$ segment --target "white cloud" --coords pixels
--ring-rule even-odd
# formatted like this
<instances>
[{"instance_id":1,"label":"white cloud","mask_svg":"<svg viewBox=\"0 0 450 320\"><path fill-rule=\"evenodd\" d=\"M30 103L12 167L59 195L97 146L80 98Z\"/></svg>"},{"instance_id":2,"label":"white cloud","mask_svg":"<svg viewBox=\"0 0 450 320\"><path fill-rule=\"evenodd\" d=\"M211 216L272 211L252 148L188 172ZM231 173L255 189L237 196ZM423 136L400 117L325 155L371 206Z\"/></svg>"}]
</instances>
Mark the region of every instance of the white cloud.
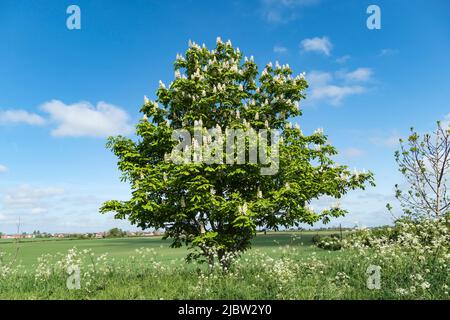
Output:
<instances>
[{"instance_id":1,"label":"white cloud","mask_svg":"<svg viewBox=\"0 0 450 320\"><path fill-rule=\"evenodd\" d=\"M260 12L263 18L264 19L269 22L278 24L285 23L295 20L298 16L295 10L297 8L315 4L319 2L319 0L261 0Z\"/></svg>"},{"instance_id":2,"label":"white cloud","mask_svg":"<svg viewBox=\"0 0 450 320\"><path fill-rule=\"evenodd\" d=\"M54 187L37 187L24 184L5 190L0 190L1 195L0 202L0 216L3 217L2 225L13 225L15 230L19 218L21 222L21 226L25 225L29 225L36 216L41 217L48 212L48 208L51 207L53 201L58 201L65 192L65 189Z\"/></svg>"},{"instance_id":3,"label":"white cloud","mask_svg":"<svg viewBox=\"0 0 450 320\"><path fill-rule=\"evenodd\" d=\"M380 51L378 55L379 57L386 56L390 56L395 54L399 52L398 51L397 49L385 48L381 50Z\"/></svg>"},{"instance_id":4,"label":"white cloud","mask_svg":"<svg viewBox=\"0 0 450 320\"><path fill-rule=\"evenodd\" d=\"M373 74L373 71L369 68L357 68L356 70L349 72L338 72L336 76L340 77L349 82L365 82L370 80Z\"/></svg>"},{"instance_id":5,"label":"white cloud","mask_svg":"<svg viewBox=\"0 0 450 320\"><path fill-rule=\"evenodd\" d=\"M331 105L337 105L341 104L342 100L348 96L364 93L367 90L361 86L346 86L328 85L325 86L316 88L312 90L311 97L310 95L311 100L324 100L328 101Z\"/></svg>"},{"instance_id":6,"label":"white cloud","mask_svg":"<svg viewBox=\"0 0 450 320\"><path fill-rule=\"evenodd\" d=\"M327 84L331 81L333 77L331 73L327 72L312 70L314 71L309 72L306 77L310 86L312 87L319 86L323 86Z\"/></svg>"},{"instance_id":7,"label":"white cloud","mask_svg":"<svg viewBox=\"0 0 450 320\"><path fill-rule=\"evenodd\" d=\"M346 63L350 58L351 60L351 56L349 55L344 55L344 56L337 58L336 61L337 63L342 64Z\"/></svg>"},{"instance_id":8,"label":"white cloud","mask_svg":"<svg viewBox=\"0 0 450 320\"><path fill-rule=\"evenodd\" d=\"M273 49L274 53L282 54L287 53L288 49L286 47L280 46L277 45L276 47L275 45Z\"/></svg>"},{"instance_id":9,"label":"white cloud","mask_svg":"<svg viewBox=\"0 0 450 320\"><path fill-rule=\"evenodd\" d=\"M312 201L312 205L319 211L330 208L334 204L339 203L341 207L349 211L345 216L333 219L327 226L329 227L342 225L347 227L362 226L370 226L370 227L388 224L392 224L392 217L388 212L386 208L386 203L395 203L394 193L383 189L379 187L374 188L369 188L366 190L354 190L345 195L340 199L336 199L331 197L325 196ZM324 225L320 223L316 223L315 226L318 227Z\"/></svg>"},{"instance_id":10,"label":"white cloud","mask_svg":"<svg viewBox=\"0 0 450 320\"><path fill-rule=\"evenodd\" d=\"M126 200L129 196L129 191L125 186L122 191L109 185L71 185L67 185L63 188L58 186L40 186L24 184L26 185L13 186L6 189L0 186L0 211L1 231L7 233L17 233L17 224L20 219L20 232L31 232L35 230L50 232L93 232L104 231L116 226L126 230L135 230L138 228L131 225L127 220L119 221L115 219L113 214L103 215L98 213L98 209L104 201L111 199L119 199Z\"/></svg>"},{"instance_id":11,"label":"white cloud","mask_svg":"<svg viewBox=\"0 0 450 320\"><path fill-rule=\"evenodd\" d=\"M45 208L35 207L37 208L32 208L31 211L32 214L43 214L48 212L49 211Z\"/></svg>"},{"instance_id":12,"label":"white cloud","mask_svg":"<svg viewBox=\"0 0 450 320\"><path fill-rule=\"evenodd\" d=\"M94 106L88 102L81 102L68 105L58 100L53 100L42 105L41 109L49 114L52 121L57 124L57 128L52 131L52 135L59 137L69 136L72 137L89 136L96 137L103 137L111 135L124 134L131 132L131 127L129 124L129 116L125 111L116 106L103 102L99 102Z\"/></svg>"},{"instance_id":13,"label":"white cloud","mask_svg":"<svg viewBox=\"0 0 450 320\"><path fill-rule=\"evenodd\" d=\"M69 105L57 100L53 100L42 104L41 109L49 114L49 120L37 114L22 110L10 110L0 111L0 124L13 124L42 125L48 124L52 122L57 124L57 128L51 131L52 135L61 137L66 136L78 137L83 136L103 137L111 135L124 134L130 133L132 129L129 123L129 116L125 111L116 106L101 101L95 106L88 102L80 102Z\"/></svg>"},{"instance_id":14,"label":"white cloud","mask_svg":"<svg viewBox=\"0 0 450 320\"><path fill-rule=\"evenodd\" d=\"M31 208L39 207L38 205L43 199L58 196L64 194L64 189L55 187L33 187L29 185L21 185L21 186L11 189L7 191L3 198L3 203L8 206L23 207L33 207Z\"/></svg>"},{"instance_id":15,"label":"white cloud","mask_svg":"<svg viewBox=\"0 0 450 320\"><path fill-rule=\"evenodd\" d=\"M316 52L324 54L328 56L331 54L332 44L328 38L324 36L325 37L319 38L320 37L309 38L302 40L300 46L303 51L308 52Z\"/></svg>"},{"instance_id":16,"label":"white cloud","mask_svg":"<svg viewBox=\"0 0 450 320\"><path fill-rule=\"evenodd\" d=\"M344 72L340 71L335 73L319 71L314 70L306 74L306 78L309 84L310 89L307 101L311 101L313 103L320 101L328 103L332 105L337 105L341 104L342 100L347 97L353 95L361 94L367 91L367 87L357 84L357 82L366 82L371 79L372 74L372 70L368 68L359 68L351 72Z\"/></svg>"},{"instance_id":17,"label":"white cloud","mask_svg":"<svg viewBox=\"0 0 450 320\"><path fill-rule=\"evenodd\" d=\"M8 168L5 166L1 164L0 165L0 173L4 173L8 171Z\"/></svg>"},{"instance_id":18,"label":"white cloud","mask_svg":"<svg viewBox=\"0 0 450 320\"><path fill-rule=\"evenodd\" d=\"M31 125L45 125L45 119L39 115L23 110L7 110L5 111L0 111L0 124L9 124L7 123L15 124L19 124L21 123Z\"/></svg>"},{"instance_id":19,"label":"white cloud","mask_svg":"<svg viewBox=\"0 0 450 320\"><path fill-rule=\"evenodd\" d=\"M442 120L441 123L441 124L444 128L450 126L450 114L447 114L444 118L443 122Z\"/></svg>"},{"instance_id":20,"label":"white cloud","mask_svg":"<svg viewBox=\"0 0 450 320\"><path fill-rule=\"evenodd\" d=\"M387 136L381 136L383 137L378 136L370 138L370 142L375 145L384 147L393 148L399 146L399 139L402 137L397 133L395 132Z\"/></svg>"},{"instance_id":21,"label":"white cloud","mask_svg":"<svg viewBox=\"0 0 450 320\"><path fill-rule=\"evenodd\" d=\"M364 151L358 148L350 147L351 148L344 149L342 152L342 153L345 157L349 157L351 158L355 157L359 157L363 155L364 155Z\"/></svg>"}]
</instances>

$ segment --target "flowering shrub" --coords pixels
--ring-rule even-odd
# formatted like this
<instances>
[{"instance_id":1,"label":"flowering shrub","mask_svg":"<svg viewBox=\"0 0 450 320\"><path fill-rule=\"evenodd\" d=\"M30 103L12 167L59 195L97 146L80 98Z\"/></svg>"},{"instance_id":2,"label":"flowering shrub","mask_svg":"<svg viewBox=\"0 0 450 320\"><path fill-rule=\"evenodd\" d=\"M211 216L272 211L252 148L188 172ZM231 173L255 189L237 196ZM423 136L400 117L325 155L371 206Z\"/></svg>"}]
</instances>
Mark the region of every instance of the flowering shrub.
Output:
<instances>
[{"instance_id":1,"label":"flowering shrub","mask_svg":"<svg viewBox=\"0 0 450 320\"><path fill-rule=\"evenodd\" d=\"M317 247L327 250L333 250L331 251L340 250L342 247L341 238L337 235L330 235L332 236L324 237L320 237L317 241L316 243Z\"/></svg>"},{"instance_id":2,"label":"flowering shrub","mask_svg":"<svg viewBox=\"0 0 450 320\"><path fill-rule=\"evenodd\" d=\"M16 276L22 272L27 272L23 270L23 266L19 265L14 265L15 257L12 257L12 256L0 251L0 281Z\"/></svg>"},{"instance_id":3,"label":"flowering shrub","mask_svg":"<svg viewBox=\"0 0 450 320\"><path fill-rule=\"evenodd\" d=\"M431 288L448 296L449 270L450 252L450 237L448 220L442 219L428 219L416 220L402 219L396 222L395 233L390 232L381 236L378 233L375 237L368 229L343 240L343 248L356 253L355 257L361 261L371 262L381 267L382 273L389 274L393 277L387 284L392 285L391 290L396 296L404 298L431 298ZM394 233L395 237L390 236Z\"/></svg>"},{"instance_id":4,"label":"flowering shrub","mask_svg":"<svg viewBox=\"0 0 450 320\"><path fill-rule=\"evenodd\" d=\"M343 246L349 248L374 248L389 247L393 248L401 247L408 250L416 250L423 253L425 249L430 253L444 250L448 250L450 242L449 227L449 222L445 219L429 219L413 220L404 218L397 220L394 227L388 227L381 229L364 229L352 234L342 241Z\"/></svg>"}]
</instances>

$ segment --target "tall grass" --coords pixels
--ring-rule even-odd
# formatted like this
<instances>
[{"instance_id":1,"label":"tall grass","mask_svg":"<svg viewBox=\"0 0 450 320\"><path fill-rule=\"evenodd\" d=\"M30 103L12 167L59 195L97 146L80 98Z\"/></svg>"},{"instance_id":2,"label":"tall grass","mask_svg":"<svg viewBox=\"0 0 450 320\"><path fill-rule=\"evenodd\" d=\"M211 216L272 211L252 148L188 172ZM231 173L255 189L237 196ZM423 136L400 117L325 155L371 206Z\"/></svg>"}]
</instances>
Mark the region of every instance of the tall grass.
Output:
<instances>
[{"instance_id":1,"label":"tall grass","mask_svg":"<svg viewBox=\"0 0 450 320\"><path fill-rule=\"evenodd\" d=\"M131 257L124 259L110 258L107 254L97 255L90 250L71 249L65 254L46 255L39 258L33 269L8 264L3 255L0 264L0 298L7 299L449 299L449 274L448 227L431 223L413 227L406 224L394 240L388 237L372 237L369 231L360 233L343 241L343 249L339 251L305 251L301 247L285 245L274 248L274 252L251 250L235 261L230 269L225 273L219 268L210 270L204 266L184 263L182 258L163 263L157 259L155 250L147 248L137 249ZM67 285L67 268L70 264L80 266L80 289L68 290ZM370 289L367 285L368 278L367 269L372 265L380 267L380 289Z\"/></svg>"}]
</instances>

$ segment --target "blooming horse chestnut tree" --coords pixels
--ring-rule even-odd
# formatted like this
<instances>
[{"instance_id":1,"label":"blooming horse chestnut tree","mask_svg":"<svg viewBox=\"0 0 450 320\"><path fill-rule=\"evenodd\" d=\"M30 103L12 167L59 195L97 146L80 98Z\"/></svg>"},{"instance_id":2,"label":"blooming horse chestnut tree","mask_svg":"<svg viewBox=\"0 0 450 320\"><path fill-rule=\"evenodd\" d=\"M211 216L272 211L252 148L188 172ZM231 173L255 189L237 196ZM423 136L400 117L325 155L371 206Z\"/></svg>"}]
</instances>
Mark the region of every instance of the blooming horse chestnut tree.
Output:
<instances>
[{"instance_id":1,"label":"blooming horse chestnut tree","mask_svg":"<svg viewBox=\"0 0 450 320\"><path fill-rule=\"evenodd\" d=\"M372 172L350 172L347 166L337 164L330 158L337 153L320 128L310 135L303 134L299 126L292 126L288 119L302 114L299 105L308 86L303 74L293 78L289 65L268 64L260 74L253 58L247 58L229 42L223 43L219 37L213 51L192 42L184 55L176 55L174 80L167 88L161 81L156 93L156 102L145 98L141 111L144 115L136 130L137 139L133 140L122 136L110 137L107 145L118 158L118 167L123 172L122 180L130 183L132 191L129 201L107 201L100 209L101 213L114 212L117 219L128 218L131 223L143 228L165 228L165 237L173 240L172 247L188 246L191 250L187 257L188 262L193 259L208 262L210 266L218 263L225 269L233 258L249 248L258 227L273 229L296 226L302 223L312 224L318 221L328 222L330 218L343 216L346 212L337 205L317 213L309 205L311 200L324 196L339 198L350 190L365 187L367 183L374 184ZM232 150L232 155L249 151L258 139L261 147L262 138L271 136L258 161L240 163L221 157L225 140L235 139L221 133L238 129L244 134L244 143ZM189 144L183 149L185 156L183 161L174 161L174 149L183 140ZM180 137L175 133L181 130L193 136L192 140ZM256 140L245 132L265 131ZM269 163L274 169L268 174L263 172ZM220 155L213 161L206 161L210 155ZM213 137L209 128L214 128L219 134ZM194 131L199 128L202 135L199 139ZM274 154L268 162L262 158ZM275 129L279 138L273 139Z\"/></svg>"}]
</instances>

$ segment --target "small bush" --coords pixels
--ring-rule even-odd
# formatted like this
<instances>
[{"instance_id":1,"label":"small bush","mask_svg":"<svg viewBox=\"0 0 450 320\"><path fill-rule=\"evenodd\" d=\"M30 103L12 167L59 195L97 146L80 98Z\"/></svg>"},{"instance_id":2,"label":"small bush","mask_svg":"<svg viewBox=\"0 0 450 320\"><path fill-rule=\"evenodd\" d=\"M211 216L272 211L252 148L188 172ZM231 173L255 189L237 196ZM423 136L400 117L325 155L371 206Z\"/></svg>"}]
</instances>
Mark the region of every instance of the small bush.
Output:
<instances>
[{"instance_id":1,"label":"small bush","mask_svg":"<svg viewBox=\"0 0 450 320\"><path fill-rule=\"evenodd\" d=\"M316 246L322 249L334 251L339 250L343 247L342 246L341 240L339 235L334 234L326 237L321 237L316 244Z\"/></svg>"}]
</instances>

